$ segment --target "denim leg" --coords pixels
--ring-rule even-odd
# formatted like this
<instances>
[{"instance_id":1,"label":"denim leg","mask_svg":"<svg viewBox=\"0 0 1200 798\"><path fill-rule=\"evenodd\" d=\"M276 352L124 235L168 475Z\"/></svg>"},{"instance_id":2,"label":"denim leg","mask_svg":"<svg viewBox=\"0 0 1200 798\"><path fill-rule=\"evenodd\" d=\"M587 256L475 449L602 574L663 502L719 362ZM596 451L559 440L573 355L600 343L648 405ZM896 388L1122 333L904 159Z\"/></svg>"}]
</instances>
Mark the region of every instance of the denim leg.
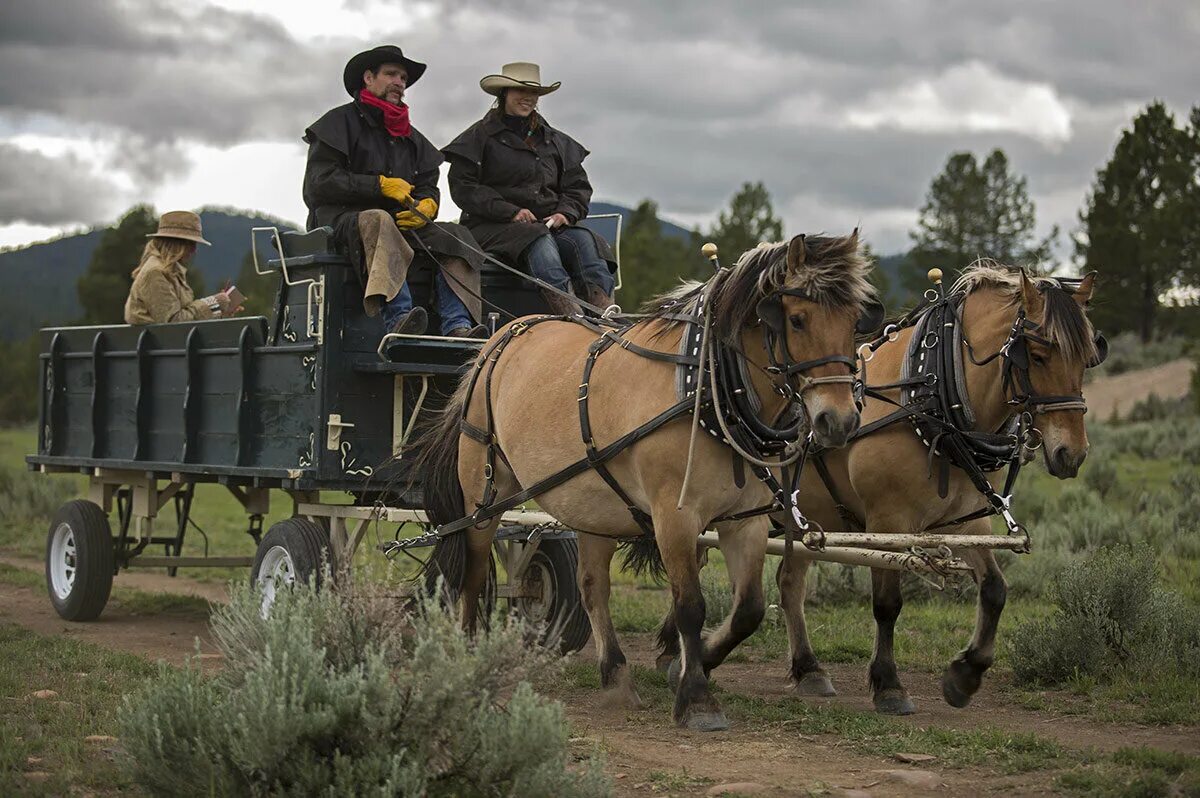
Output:
<instances>
[{"instance_id":1,"label":"denim leg","mask_svg":"<svg viewBox=\"0 0 1200 798\"><path fill-rule=\"evenodd\" d=\"M553 237L549 235L542 235L534 243L528 246L522 254L521 258L533 276L546 282L563 291L567 291L570 284L570 279L564 267L559 249L556 245Z\"/></svg>"},{"instance_id":2,"label":"denim leg","mask_svg":"<svg viewBox=\"0 0 1200 798\"><path fill-rule=\"evenodd\" d=\"M407 283L404 283L395 297L385 304L383 310L383 322L386 330L391 330L397 321L405 314L412 310L413 304L411 293Z\"/></svg>"},{"instance_id":3,"label":"denim leg","mask_svg":"<svg viewBox=\"0 0 1200 798\"><path fill-rule=\"evenodd\" d=\"M441 332L444 336L458 327L474 327L474 322L467 308L450 285L440 268L435 270L435 279L438 311L441 319L440 326Z\"/></svg>"},{"instance_id":4,"label":"denim leg","mask_svg":"<svg viewBox=\"0 0 1200 798\"><path fill-rule=\"evenodd\" d=\"M611 295L615 281L606 263L600 256L592 233L582 229L567 229L556 235L555 242L561 254L563 262L572 275L585 283L595 285L602 289L605 294Z\"/></svg>"}]
</instances>

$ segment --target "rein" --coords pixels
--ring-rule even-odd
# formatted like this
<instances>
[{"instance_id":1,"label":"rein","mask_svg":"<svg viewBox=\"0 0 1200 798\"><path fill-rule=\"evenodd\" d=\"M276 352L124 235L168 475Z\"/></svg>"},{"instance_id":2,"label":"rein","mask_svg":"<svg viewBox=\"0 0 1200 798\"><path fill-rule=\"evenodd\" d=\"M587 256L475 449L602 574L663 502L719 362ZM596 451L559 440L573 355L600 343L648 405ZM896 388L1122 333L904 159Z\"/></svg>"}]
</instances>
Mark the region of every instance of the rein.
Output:
<instances>
[{"instance_id":1,"label":"rein","mask_svg":"<svg viewBox=\"0 0 1200 798\"><path fill-rule=\"evenodd\" d=\"M699 414L693 421L730 446L735 453L735 481L740 488L738 457L750 463L756 477L772 491L773 503L764 507L713 520L717 521L751 517L790 508L796 516L795 495L810 439L798 440L803 417L787 427L777 428L762 422L747 397L755 392L743 375L749 364L768 373L774 390L802 408L802 393L821 384L854 382L854 374L808 378L802 372L828 362L843 362L853 369L854 361L839 355L795 363L783 341L783 359L775 358L774 335L762 324L772 366L758 366L739 348L715 338L705 302L722 273L718 272L688 303L689 312L661 314L655 318L686 323L683 342L698 334L697 346L679 354L647 349L622 335L638 323L621 325L609 318L591 319L580 316L540 316L513 324L480 355L472 371L460 418L461 433L487 447L484 494L474 513L437 528L436 535L442 537L482 523L560 485L588 469L596 472L621 500L644 534L654 535L650 516L636 505L607 468L607 461L669 422L690 413ZM586 327L598 335L588 349L578 396L580 429L587 454L566 468L509 497L497 501L495 479L496 459L509 463L495 438L491 386L495 365L510 341L536 325L548 321L569 321ZM696 382L695 394L686 394L666 410L602 449L594 441L589 410L590 379L598 357L615 345L640 357L669 363L707 376L706 383ZM484 369L486 428L478 428L466 419L472 396ZM785 489L770 469L782 468L790 489ZM796 465L788 479L787 467ZM689 473L692 450L689 444Z\"/></svg>"}]
</instances>

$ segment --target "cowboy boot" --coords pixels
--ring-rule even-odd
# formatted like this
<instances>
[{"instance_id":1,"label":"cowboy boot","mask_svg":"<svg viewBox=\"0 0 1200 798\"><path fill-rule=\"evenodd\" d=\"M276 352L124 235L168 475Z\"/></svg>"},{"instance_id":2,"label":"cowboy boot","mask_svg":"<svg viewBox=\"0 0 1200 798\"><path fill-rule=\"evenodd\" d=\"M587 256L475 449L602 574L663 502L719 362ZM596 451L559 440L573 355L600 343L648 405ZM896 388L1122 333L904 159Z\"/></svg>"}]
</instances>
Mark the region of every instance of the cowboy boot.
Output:
<instances>
[{"instance_id":1,"label":"cowboy boot","mask_svg":"<svg viewBox=\"0 0 1200 798\"><path fill-rule=\"evenodd\" d=\"M614 304L613 296L605 293L602 288L589 282L586 287L586 298L589 303L597 308L603 313L610 306Z\"/></svg>"},{"instance_id":2,"label":"cowboy boot","mask_svg":"<svg viewBox=\"0 0 1200 798\"><path fill-rule=\"evenodd\" d=\"M397 320L388 333L394 334L421 335L425 333L428 325L428 314L422 306L415 306Z\"/></svg>"},{"instance_id":3,"label":"cowboy boot","mask_svg":"<svg viewBox=\"0 0 1200 798\"><path fill-rule=\"evenodd\" d=\"M541 291L541 295L548 306L552 315L575 316L583 314L580 305L571 298L543 288Z\"/></svg>"}]
</instances>

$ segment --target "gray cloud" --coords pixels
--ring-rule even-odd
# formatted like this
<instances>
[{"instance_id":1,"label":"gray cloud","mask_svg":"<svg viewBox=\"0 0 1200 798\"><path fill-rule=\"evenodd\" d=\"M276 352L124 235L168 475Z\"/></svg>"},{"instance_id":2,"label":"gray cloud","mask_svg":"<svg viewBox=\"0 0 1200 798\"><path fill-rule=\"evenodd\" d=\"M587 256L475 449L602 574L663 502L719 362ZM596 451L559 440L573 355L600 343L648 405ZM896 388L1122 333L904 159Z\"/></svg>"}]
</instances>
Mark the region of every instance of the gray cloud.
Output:
<instances>
[{"instance_id":1,"label":"gray cloud","mask_svg":"<svg viewBox=\"0 0 1200 798\"><path fill-rule=\"evenodd\" d=\"M0 142L0 220L50 226L95 222L105 218L114 202L125 199L117 186L100 178L92 176L86 164L74 156L53 158Z\"/></svg>"},{"instance_id":2,"label":"gray cloud","mask_svg":"<svg viewBox=\"0 0 1200 798\"><path fill-rule=\"evenodd\" d=\"M436 144L447 141L486 110L491 99L478 90L478 78L509 60L538 60L547 80L563 80L564 89L542 101L545 115L594 151L588 163L599 196L631 204L644 196L657 200L664 213L699 219L716 211L745 180L763 180L798 229L832 227L833 221L878 220L876 248L887 252L906 245L904 213L916 214L930 180L953 150L1004 148L1037 197L1053 198L1057 222L1070 224L1063 198L1076 191L1079 202L1132 110L1159 96L1181 110L1195 101L1200 8L1190 2L1102 0L1052 3L1024 0L989 6L963 0L801 5L778 0L741 4L663 0L657 2L557 0L550 14L543 0L448 0L400 33L381 25L376 41L396 41L431 69L409 96L415 122ZM10 0L0 10L0 72L22 77L0 85L0 117L14 120L34 115L102 126L123 138L121 170L142 186L164 178L192 140L223 147L247 140L297 141L307 123L346 98L340 84L341 67L361 43L329 39L298 43L276 20L213 8L191 10L164 0L62 4ZM1050 87L1050 98L1071 112L1070 138L1057 142L1010 128L997 132L917 132L888 122L870 130L847 126L844 112L936 82L951 68L982 63L997 80ZM983 96L981 102L1001 105L1009 100Z\"/></svg>"}]
</instances>

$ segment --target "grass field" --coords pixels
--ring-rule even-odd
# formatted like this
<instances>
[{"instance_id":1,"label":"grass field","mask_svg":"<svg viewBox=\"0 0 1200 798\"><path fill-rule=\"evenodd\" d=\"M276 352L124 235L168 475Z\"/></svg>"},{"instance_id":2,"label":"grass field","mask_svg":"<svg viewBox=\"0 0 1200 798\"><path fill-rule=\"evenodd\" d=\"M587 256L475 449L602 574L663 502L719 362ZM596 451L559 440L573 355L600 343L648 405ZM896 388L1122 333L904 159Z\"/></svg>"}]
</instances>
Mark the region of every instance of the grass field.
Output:
<instances>
[{"instance_id":1,"label":"grass field","mask_svg":"<svg viewBox=\"0 0 1200 798\"><path fill-rule=\"evenodd\" d=\"M1081 717L1097 722L1200 729L1200 674L1195 668L1119 669L1103 677L1081 673L1053 685L1031 683L1016 677L1014 639L1025 624L1057 613L1052 587L1064 569L1086 561L1101 546L1147 542L1157 555L1163 587L1194 608L1200 595L1200 418L1189 414L1122 424L1090 425L1094 448L1078 480L1055 481L1038 466L1027 467L1018 486L1015 510L1034 536L1033 554L1003 557L1011 590L998 637L997 660L987 680L1014 705L1052 718ZM143 660L0 625L0 693L5 703L0 724L0 795L23 789L59 795L70 785L100 792L136 792L103 744L84 743L87 735L104 734L121 694L154 672ZM755 733L781 729L836 739L858 753L887 757L899 751L936 753L942 767L983 768L998 774L1047 773L1052 789L1079 794L1122 795L1200 794L1200 764L1194 757L1146 748L1125 748L1107 753L1064 745L1044 735L904 725L870 713L723 691L719 697L733 721ZM27 474L21 458L36 445L31 428L0 430L0 553L35 558L43 556L47 521L57 507L83 490L83 477ZM821 564L810 582L808 628L820 660L864 669L871 655L874 631L866 570ZM896 654L902 672L938 674L967 641L974 624L973 584L957 583L941 594L912 579L905 584L906 605L897 627ZM204 536L190 531L186 554L254 554L241 506L219 485L198 485L193 515ZM669 593L660 585L619 572L614 565L614 620L622 635L652 633L669 605ZM760 630L730 657L730 663L759 664L775 679L784 673L787 644L780 612L772 605ZM117 577L113 601L142 612L205 612L205 603L127 589ZM398 578L372 545L395 534L395 527L372 528L358 556L358 568L372 579ZM659 770L646 777L654 794L687 794L709 783L684 771ZM729 606L721 554L713 551L703 577L711 615ZM659 673L637 668L639 692L654 712L666 712L671 697ZM598 687L596 666L584 660L568 665L563 693ZM41 576L0 565L0 582L43 590ZM246 578L245 569L190 569L188 578L215 581ZM277 492L266 525L293 514L290 499ZM61 698L48 701L28 698L37 689L53 689ZM20 772L36 772L44 761L51 776L32 782ZM778 599L771 573L766 581L769 602ZM168 508L161 524L174 523ZM100 679L74 675L103 672Z\"/></svg>"}]
</instances>

